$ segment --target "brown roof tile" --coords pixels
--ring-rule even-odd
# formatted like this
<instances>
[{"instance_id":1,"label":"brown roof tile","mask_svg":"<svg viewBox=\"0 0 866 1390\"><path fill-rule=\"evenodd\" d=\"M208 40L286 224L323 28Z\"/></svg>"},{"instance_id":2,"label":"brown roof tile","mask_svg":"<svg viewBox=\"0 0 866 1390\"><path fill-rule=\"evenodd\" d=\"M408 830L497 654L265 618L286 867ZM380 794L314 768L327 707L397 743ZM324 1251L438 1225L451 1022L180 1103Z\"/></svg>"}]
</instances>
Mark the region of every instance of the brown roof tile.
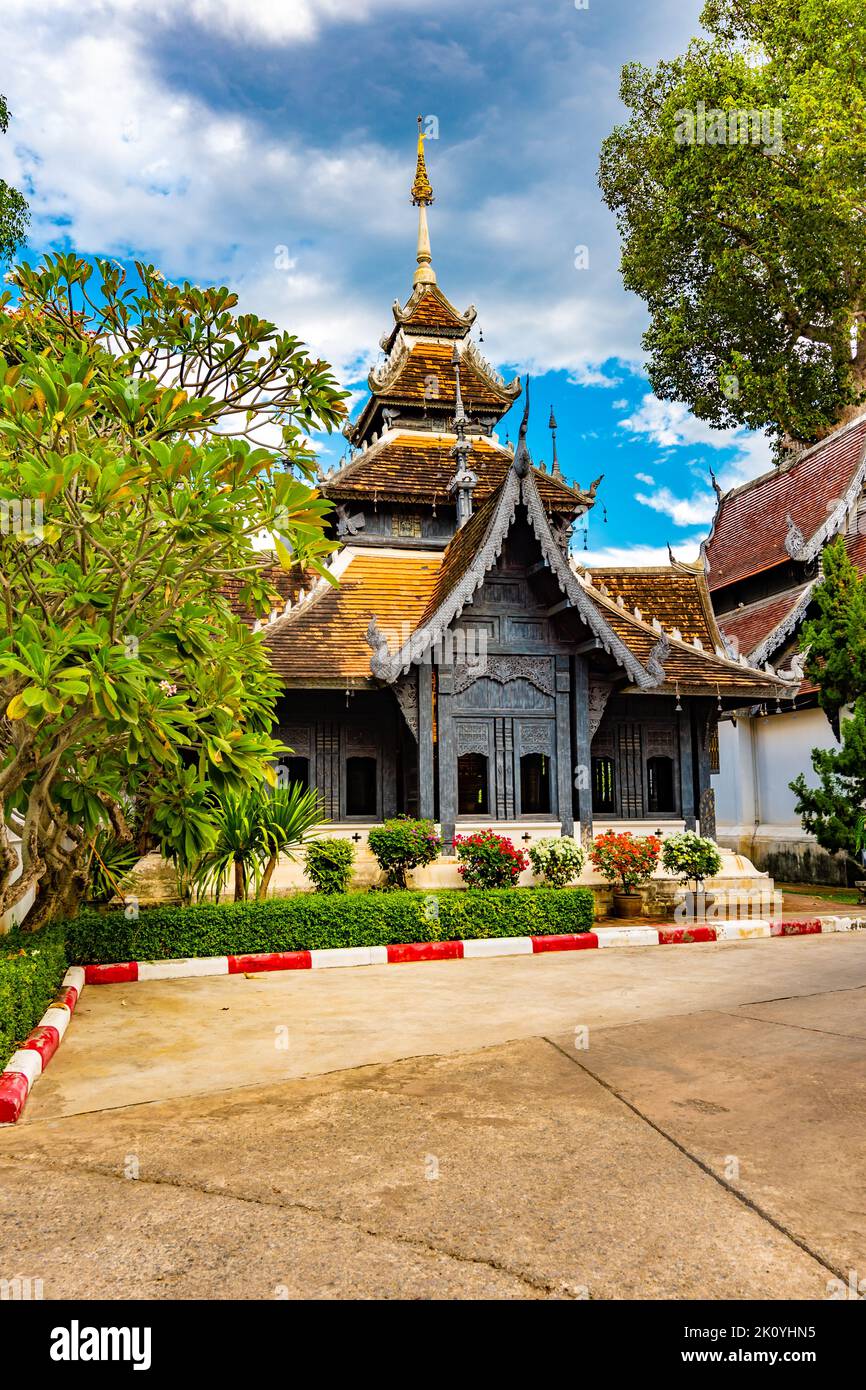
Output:
<instances>
[{"instance_id":1,"label":"brown roof tile","mask_svg":"<svg viewBox=\"0 0 866 1390\"><path fill-rule=\"evenodd\" d=\"M265 636L273 667L290 685L321 686L364 683L372 680L370 668L371 651L365 639L369 620L375 615L381 629L393 646L406 639L416 626L435 584L442 559L441 553L420 552L384 553L375 551L356 555L342 574L337 589L322 582L304 604L266 629Z\"/></svg>"},{"instance_id":2,"label":"brown roof tile","mask_svg":"<svg viewBox=\"0 0 866 1390\"><path fill-rule=\"evenodd\" d=\"M866 447L866 415L809 449L797 459L727 493L720 502L713 528L705 547L710 591L789 560L785 546L789 515L807 542L827 519L829 505L842 500L864 458Z\"/></svg>"},{"instance_id":3,"label":"brown roof tile","mask_svg":"<svg viewBox=\"0 0 866 1390\"><path fill-rule=\"evenodd\" d=\"M752 694L758 698L776 691L772 677L717 657L712 651L698 650L668 636L669 652L664 659L665 681L657 688L661 692L671 692L679 686L681 693L714 694L718 691L721 696ZM590 594L598 609L615 633L645 667L662 634L617 605L614 601L590 590Z\"/></svg>"},{"instance_id":4,"label":"brown roof tile","mask_svg":"<svg viewBox=\"0 0 866 1390\"><path fill-rule=\"evenodd\" d=\"M278 592L283 600L294 599L305 585L304 575L295 569L287 571L279 563L266 563L262 568L267 579ZM222 582L221 591L228 601L232 611L250 627L255 620L255 615L240 602L239 594L247 579L237 576L229 576ZM308 580L305 587L309 587Z\"/></svg>"},{"instance_id":5,"label":"brown roof tile","mask_svg":"<svg viewBox=\"0 0 866 1390\"><path fill-rule=\"evenodd\" d=\"M409 352L387 385L381 386L372 372L369 379L370 390L380 402L403 404L425 405L430 413L446 413L453 415L456 402L456 385L455 372L451 362L453 348L450 343L438 343L421 339L411 343ZM461 359L461 390L466 411L471 417L476 412L493 411L499 415L512 404L517 392L496 381L474 362L467 353Z\"/></svg>"},{"instance_id":6,"label":"brown roof tile","mask_svg":"<svg viewBox=\"0 0 866 1390\"><path fill-rule=\"evenodd\" d=\"M321 494L336 499L373 498L402 502L449 500L448 487L456 466L450 451L455 434L431 433L397 434L380 441L334 476L319 483ZM481 505L501 483L512 463L512 454L504 448L477 439L469 458L470 465L479 477L472 499L476 505ZM570 513L576 505L590 505L587 494L575 491L551 475L535 470L536 483L545 506L551 510Z\"/></svg>"},{"instance_id":7,"label":"brown roof tile","mask_svg":"<svg viewBox=\"0 0 866 1390\"><path fill-rule=\"evenodd\" d=\"M591 576L594 586L607 588L614 600L621 596L628 611L638 608L647 622L657 619L667 631L677 628L685 641L691 642L697 637L711 652L720 641L703 576L699 571L677 567L644 568L592 569Z\"/></svg>"}]
</instances>

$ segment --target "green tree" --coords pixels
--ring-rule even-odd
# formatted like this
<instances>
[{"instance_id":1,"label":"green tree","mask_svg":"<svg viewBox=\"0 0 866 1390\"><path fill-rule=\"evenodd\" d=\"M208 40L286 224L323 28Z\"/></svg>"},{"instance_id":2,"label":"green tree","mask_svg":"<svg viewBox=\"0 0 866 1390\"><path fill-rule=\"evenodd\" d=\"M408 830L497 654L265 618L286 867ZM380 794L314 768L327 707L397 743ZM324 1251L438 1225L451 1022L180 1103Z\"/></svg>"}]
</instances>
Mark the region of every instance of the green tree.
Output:
<instances>
[{"instance_id":1,"label":"green tree","mask_svg":"<svg viewBox=\"0 0 866 1390\"><path fill-rule=\"evenodd\" d=\"M813 750L811 763L820 783L816 789L808 786L802 773L790 784L797 797L796 810L805 829L814 835L821 846L830 852L843 851L853 856L858 854L862 847L861 815L866 799L866 695L854 703L851 716L841 723L841 749Z\"/></svg>"},{"instance_id":2,"label":"green tree","mask_svg":"<svg viewBox=\"0 0 866 1390\"><path fill-rule=\"evenodd\" d=\"M819 687L818 699L838 737L840 709L866 694L866 581L860 577L851 560L843 536L838 536L822 551L822 582L815 587L812 598L818 613L803 625L800 641L801 649L805 651L804 674Z\"/></svg>"},{"instance_id":3,"label":"green tree","mask_svg":"<svg viewBox=\"0 0 866 1390\"><path fill-rule=\"evenodd\" d=\"M264 530L276 533L281 560L322 576L333 544L323 532L329 506L310 485L315 460L304 440L310 428L331 428L344 417L343 399L326 365L310 357L299 340L251 314L233 314L237 298L227 289L168 285L151 266L137 265L134 285L115 264L63 255L15 270L16 301L0 295L0 915L36 884L38 895L30 926L73 909L86 885L89 849L105 824L129 839L122 808L133 800L144 824L161 808L161 835L180 854L199 852L208 840L204 825L165 820L168 809L182 810L190 778L201 809L209 791L239 794L266 778L283 749L270 735L279 687L261 638L236 619L221 591L228 575L242 577L241 600L261 615L281 601L264 575L253 539ZM22 874L4 832L11 816L22 838ZM262 432L279 441L275 447L259 444Z\"/></svg>"},{"instance_id":4,"label":"green tree","mask_svg":"<svg viewBox=\"0 0 866 1390\"><path fill-rule=\"evenodd\" d=\"M810 789L802 773L790 785L797 797L796 809L806 830L814 834L824 849L856 855L862 847L862 820L866 794L866 581L859 576L849 556L844 538L839 536L822 553L823 579L813 592L816 615L804 624L799 645L806 653L804 668L805 676L818 685L818 699L842 745L837 749L814 749L812 763L819 785ZM844 708L852 710L849 718L840 719Z\"/></svg>"},{"instance_id":5,"label":"green tree","mask_svg":"<svg viewBox=\"0 0 866 1390\"><path fill-rule=\"evenodd\" d=\"M623 282L645 300L652 318L644 340L651 384L659 397L687 402L695 414L719 427L741 424L802 442L819 438L862 398L866 383L866 67L866 9L861 0L708 0L700 18L707 35L693 40L683 55L650 68L634 62L622 70L621 95L632 116L603 142L600 185L621 229Z\"/></svg>"},{"instance_id":6,"label":"green tree","mask_svg":"<svg viewBox=\"0 0 866 1390\"><path fill-rule=\"evenodd\" d=\"M29 211L26 201L20 192L0 178L0 263L11 258L24 241L29 220ZM5 97L0 93L0 134L7 134L10 117Z\"/></svg>"}]
</instances>

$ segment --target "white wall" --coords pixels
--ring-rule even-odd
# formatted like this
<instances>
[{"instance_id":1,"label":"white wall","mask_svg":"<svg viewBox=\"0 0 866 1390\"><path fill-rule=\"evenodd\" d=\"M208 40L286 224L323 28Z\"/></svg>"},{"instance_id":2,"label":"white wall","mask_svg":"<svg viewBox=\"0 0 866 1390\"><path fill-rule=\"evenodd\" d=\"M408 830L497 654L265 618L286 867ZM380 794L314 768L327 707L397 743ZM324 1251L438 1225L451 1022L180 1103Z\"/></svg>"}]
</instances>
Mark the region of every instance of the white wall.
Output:
<instances>
[{"instance_id":1,"label":"white wall","mask_svg":"<svg viewBox=\"0 0 866 1390\"><path fill-rule=\"evenodd\" d=\"M719 722L720 772L712 777L716 795L717 829L720 842L750 857L762 868L768 868L780 879L799 878L810 881L845 882L844 860L827 854L804 829L795 811L796 797L788 785L801 771L810 785L817 783L811 761L812 749L838 747L825 715L818 708L750 718Z\"/></svg>"}]
</instances>

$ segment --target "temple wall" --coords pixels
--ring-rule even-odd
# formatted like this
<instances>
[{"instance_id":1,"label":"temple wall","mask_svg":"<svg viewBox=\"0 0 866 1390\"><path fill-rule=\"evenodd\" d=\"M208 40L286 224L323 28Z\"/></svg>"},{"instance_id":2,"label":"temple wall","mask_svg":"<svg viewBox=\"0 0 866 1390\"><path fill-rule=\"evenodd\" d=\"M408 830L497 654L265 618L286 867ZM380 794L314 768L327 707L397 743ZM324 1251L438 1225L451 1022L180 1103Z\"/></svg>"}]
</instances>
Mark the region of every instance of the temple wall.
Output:
<instances>
[{"instance_id":1,"label":"temple wall","mask_svg":"<svg viewBox=\"0 0 866 1390\"><path fill-rule=\"evenodd\" d=\"M810 754L814 748L830 749L838 746L825 715L818 708L737 720L736 727L728 719L719 723L720 772L714 776L719 843L749 857L759 867L781 882L845 883L846 875L845 859L822 850L813 836L805 832L794 809L796 798L788 783L801 771L810 782L814 781Z\"/></svg>"}]
</instances>

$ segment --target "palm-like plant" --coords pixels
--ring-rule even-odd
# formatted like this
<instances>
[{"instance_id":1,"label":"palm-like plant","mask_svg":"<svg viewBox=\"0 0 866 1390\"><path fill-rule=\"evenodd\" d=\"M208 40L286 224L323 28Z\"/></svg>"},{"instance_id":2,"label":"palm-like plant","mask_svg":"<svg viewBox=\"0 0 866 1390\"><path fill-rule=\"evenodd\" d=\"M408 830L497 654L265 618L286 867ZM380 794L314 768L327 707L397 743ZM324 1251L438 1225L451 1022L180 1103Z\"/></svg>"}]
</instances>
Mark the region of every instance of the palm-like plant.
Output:
<instances>
[{"instance_id":1,"label":"palm-like plant","mask_svg":"<svg viewBox=\"0 0 866 1390\"><path fill-rule=\"evenodd\" d=\"M217 899L226 884L233 875L235 901L246 900L251 884L255 884L256 898L264 898L280 854L293 854L312 830L322 822L321 803L317 792L306 790L297 783L274 790L256 789L243 793L221 792L212 811L212 819L216 833L215 844L202 856L195 873L196 886L201 894L212 888Z\"/></svg>"},{"instance_id":2,"label":"palm-like plant","mask_svg":"<svg viewBox=\"0 0 866 1390\"><path fill-rule=\"evenodd\" d=\"M322 800L316 790L307 790L297 782L274 790L262 798L263 819L269 844L268 858L257 886L257 898L264 898L280 855L285 854L293 858L314 830L324 823Z\"/></svg>"}]
</instances>

